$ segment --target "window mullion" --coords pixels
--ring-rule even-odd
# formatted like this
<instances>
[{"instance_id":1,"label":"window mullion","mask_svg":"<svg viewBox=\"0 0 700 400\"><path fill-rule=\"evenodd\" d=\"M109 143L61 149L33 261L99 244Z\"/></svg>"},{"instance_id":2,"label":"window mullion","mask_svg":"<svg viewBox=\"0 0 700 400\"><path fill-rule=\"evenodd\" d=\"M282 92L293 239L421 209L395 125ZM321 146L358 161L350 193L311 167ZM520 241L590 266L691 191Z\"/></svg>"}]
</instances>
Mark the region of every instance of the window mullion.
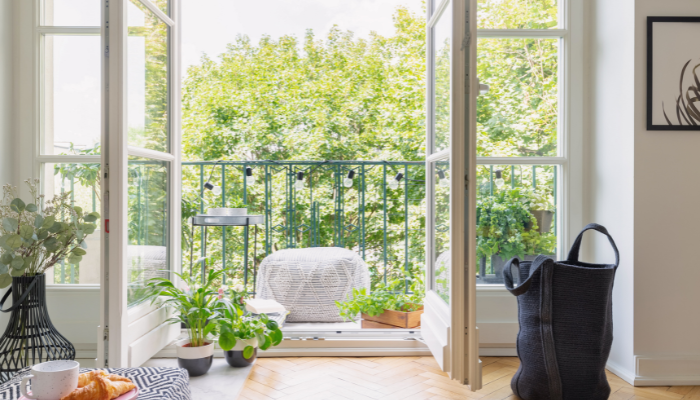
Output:
<instances>
[{"instance_id":1,"label":"window mullion","mask_svg":"<svg viewBox=\"0 0 700 400\"><path fill-rule=\"evenodd\" d=\"M477 157L477 165L501 165L503 164L512 165L563 165L567 163L567 157Z\"/></svg>"},{"instance_id":2,"label":"window mullion","mask_svg":"<svg viewBox=\"0 0 700 400\"><path fill-rule=\"evenodd\" d=\"M74 35L79 36L84 35L88 36L101 35L101 28L98 26L66 26L56 27L42 26L37 28L37 33L44 35Z\"/></svg>"},{"instance_id":3,"label":"window mullion","mask_svg":"<svg viewBox=\"0 0 700 400\"><path fill-rule=\"evenodd\" d=\"M538 39L542 38L547 39L559 39L568 36L568 30L562 29L542 29L538 30L532 29L477 29L477 38L511 38L534 39Z\"/></svg>"}]
</instances>

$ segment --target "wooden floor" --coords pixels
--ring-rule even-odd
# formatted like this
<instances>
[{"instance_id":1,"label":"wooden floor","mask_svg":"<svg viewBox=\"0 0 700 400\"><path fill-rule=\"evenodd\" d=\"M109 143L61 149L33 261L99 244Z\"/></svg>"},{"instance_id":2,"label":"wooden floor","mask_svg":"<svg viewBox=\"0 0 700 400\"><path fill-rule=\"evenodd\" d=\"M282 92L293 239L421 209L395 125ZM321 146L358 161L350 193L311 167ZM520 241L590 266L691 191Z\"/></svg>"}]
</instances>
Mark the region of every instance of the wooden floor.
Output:
<instances>
[{"instance_id":1,"label":"wooden floor","mask_svg":"<svg viewBox=\"0 0 700 400\"><path fill-rule=\"evenodd\" d=\"M510 381L520 361L514 357L483 357L483 389L473 392L451 380L441 371L432 357L393 357L321 358L303 357L299 358L262 358L258 359L239 398L253 400L284 399L324 400L341 399L396 399L407 400L430 399L436 400L455 399L518 399L510 390ZM700 386L635 388L613 374L608 372L608 378L613 392L610 398L615 400L700 399Z\"/></svg>"}]
</instances>

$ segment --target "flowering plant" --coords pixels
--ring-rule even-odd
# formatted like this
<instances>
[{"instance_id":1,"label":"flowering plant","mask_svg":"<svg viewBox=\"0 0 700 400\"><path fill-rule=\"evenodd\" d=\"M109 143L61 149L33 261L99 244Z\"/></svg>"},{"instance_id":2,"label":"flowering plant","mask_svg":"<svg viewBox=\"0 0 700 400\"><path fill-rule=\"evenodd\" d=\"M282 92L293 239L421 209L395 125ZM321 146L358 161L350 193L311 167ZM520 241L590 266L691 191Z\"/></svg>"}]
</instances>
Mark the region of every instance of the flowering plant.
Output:
<instances>
[{"instance_id":1,"label":"flowering plant","mask_svg":"<svg viewBox=\"0 0 700 400\"><path fill-rule=\"evenodd\" d=\"M176 316L167 321L172 323L181 322L185 324L190 339L191 347L198 347L206 345L207 336L215 330L217 321L221 318L223 311L234 308L225 298L223 288L215 290L213 284L221 279L225 271L218 271L210 270L203 284L198 276L192 277L186 274L175 274L183 281L183 288L178 288L168 278L151 278L146 285L150 292L148 297L152 304L159 301L164 305L173 309L177 312Z\"/></svg>"},{"instance_id":2,"label":"flowering plant","mask_svg":"<svg viewBox=\"0 0 700 400\"><path fill-rule=\"evenodd\" d=\"M0 287L7 287L12 281L12 277L39 275L63 260L76 265L87 252L85 238L97 229L96 221L100 216L98 212L84 213L81 207L73 206L70 197L70 192L62 193L44 203L44 195L40 195L38 187L39 180L25 180L33 202L26 203L18 197L16 187L4 184L0 211Z\"/></svg>"}]
</instances>

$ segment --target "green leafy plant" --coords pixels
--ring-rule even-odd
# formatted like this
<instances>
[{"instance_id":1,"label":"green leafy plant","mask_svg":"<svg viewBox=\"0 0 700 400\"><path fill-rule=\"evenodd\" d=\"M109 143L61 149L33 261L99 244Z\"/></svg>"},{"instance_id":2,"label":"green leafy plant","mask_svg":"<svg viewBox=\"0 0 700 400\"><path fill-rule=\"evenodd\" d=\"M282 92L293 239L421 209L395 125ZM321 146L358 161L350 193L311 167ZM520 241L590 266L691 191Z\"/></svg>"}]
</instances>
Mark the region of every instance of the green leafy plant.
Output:
<instances>
[{"instance_id":1,"label":"green leafy plant","mask_svg":"<svg viewBox=\"0 0 700 400\"><path fill-rule=\"evenodd\" d=\"M548 202L545 195L518 188L502 190L492 196L486 196L477 203L477 259L499 254L504 260L517 256L521 257L527 254L553 254L556 246L556 237L551 233L539 233L536 219L531 212L538 205L549 209Z\"/></svg>"},{"instance_id":2,"label":"green leafy plant","mask_svg":"<svg viewBox=\"0 0 700 400\"><path fill-rule=\"evenodd\" d=\"M398 292L397 288L404 284L403 279L398 279L385 285L381 283L376 285L378 286L368 294L365 288L359 289L353 289L352 296L348 301L342 302L336 301L336 305L340 311L340 315L346 320L355 320L359 314L363 313L372 316L376 316L382 314L386 310L393 310L397 311L410 312L418 310L423 304L424 294L424 286L419 274L418 277L411 278L410 293Z\"/></svg>"},{"instance_id":3,"label":"green leafy plant","mask_svg":"<svg viewBox=\"0 0 700 400\"><path fill-rule=\"evenodd\" d=\"M3 187L3 196L0 202L0 218L2 222L0 228L0 287L7 287L12 281L12 277L40 275L59 262L64 261L73 264L79 263L87 252L85 242L85 238L96 230L97 226L95 223L100 216L98 212L84 213L79 206L72 206L69 192L58 195L46 202L43 208L44 196L38 193L39 180L26 180L32 200L32 203L26 203L17 196L17 188L8 184Z\"/></svg>"},{"instance_id":4,"label":"green leafy plant","mask_svg":"<svg viewBox=\"0 0 700 400\"><path fill-rule=\"evenodd\" d=\"M231 290L230 297L232 306L223 310L223 317L218 320L219 345L224 351L228 351L234 348L239 340L247 344L244 348L243 352L244 358L250 358L255 348L246 342L252 339L257 339L258 347L263 351L273 346L279 345L283 339L283 334L276 321L272 320L265 314L254 315L245 313L243 309L244 297L243 292Z\"/></svg>"},{"instance_id":5,"label":"green leafy plant","mask_svg":"<svg viewBox=\"0 0 700 400\"><path fill-rule=\"evenodd\" d=\"M185 324L192 348L206 345L207 336L215 330L217 321L222 317L224 311L233 307L224 297L223 289L215 290L213 285L221 279L225 271L210 270L204 282L196 275L192 277L186 274L175 274L183 281L183 287L179 288L170 280L166 278L153 278L148 281L146 287L151 290L145 298L151 300L151 304L162 301L164 306L174 309L178 314L167 321L171 323L181 322Z\"/></svg>"},{"instance_id":6,"label":"green leafy plant","mask_svg":"<svg viewBox=\"0 0 700 400\"><path fill-rule=\"evenodd\" d=\"M228 204L227 205L231 208L247 208L247 206L244 202L242 198L234 198L230 200L227 200Z\"/></svg>"},{"instance_id":7,"label":"green leafy plant","mask_svg":"<svg viewBox=\"0 0 700 400\"><path fill-rule=\"evenodd\" d=\"M521 200L529 210L553 210L554 207L550 200L551 196L551 189L545 188L538 188L535 190L521 189L518 193L522 196Z\"/></svg>"}]
</instances>

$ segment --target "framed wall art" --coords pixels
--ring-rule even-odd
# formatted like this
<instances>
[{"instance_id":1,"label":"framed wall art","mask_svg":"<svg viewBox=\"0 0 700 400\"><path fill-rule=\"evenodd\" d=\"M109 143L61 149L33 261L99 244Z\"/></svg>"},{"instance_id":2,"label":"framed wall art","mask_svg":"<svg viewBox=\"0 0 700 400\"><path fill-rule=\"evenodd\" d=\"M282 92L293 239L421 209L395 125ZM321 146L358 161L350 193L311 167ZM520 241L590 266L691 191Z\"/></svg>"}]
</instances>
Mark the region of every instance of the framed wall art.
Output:
<instances>
[{"instance_id":1,"label":"framed wall art","mask_svg":"<svg viewBox=\"0 0 700 400\"><path fill-rule=\"evenodd\" d=\"M647 130L700 130L700 48L695 44L700 36L700 17L648 17L647 22Z\"/></svg>"}]
</instances>

